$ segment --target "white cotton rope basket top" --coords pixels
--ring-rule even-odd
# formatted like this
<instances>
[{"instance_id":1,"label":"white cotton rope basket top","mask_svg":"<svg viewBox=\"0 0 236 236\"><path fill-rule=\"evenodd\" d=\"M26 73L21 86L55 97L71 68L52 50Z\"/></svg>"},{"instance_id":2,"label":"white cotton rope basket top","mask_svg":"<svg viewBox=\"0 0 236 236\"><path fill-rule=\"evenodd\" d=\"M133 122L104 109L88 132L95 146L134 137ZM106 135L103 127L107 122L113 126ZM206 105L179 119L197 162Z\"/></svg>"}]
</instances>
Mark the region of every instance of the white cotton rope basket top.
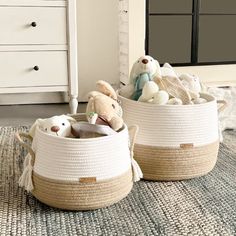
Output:
<instances>
[{"instance_id":1,"label":"white cotton rope basket top","mask_svg":"<svg viewBox=\"0 0 236 236\"><path fill-rule=\"evenodd\" d=\"M219 139L217 105L215 98L211 95L202 93L201 97L206 99L208 102L203 104L185 105L160 105L141 102L134 101L121 96L117 97L121 101L124 114L123 118L127 125L137 124L140 129L136 141L137 144L152 146L167 147L178 147L182 144L192 143L195 147L212 143Z\"/></svg>"},{"instance_id":2,"label":"white cotton rope basket top","mask_svg":"<svg viewBox=\"0 0 236 236\"><path fill-rule=\"evenodd\" d=\"M129 136L127 127L125 124L123 129L115 135L94 138L84 139L64 138L50 135L37 128L32 147L35 153L34 172L44 177L45 177L57 180L78 181L80 178L95 177L97 181L107 180L121 175L127 172L131 167L131 159L129 145Z\"/></svg>"}]
</instances>

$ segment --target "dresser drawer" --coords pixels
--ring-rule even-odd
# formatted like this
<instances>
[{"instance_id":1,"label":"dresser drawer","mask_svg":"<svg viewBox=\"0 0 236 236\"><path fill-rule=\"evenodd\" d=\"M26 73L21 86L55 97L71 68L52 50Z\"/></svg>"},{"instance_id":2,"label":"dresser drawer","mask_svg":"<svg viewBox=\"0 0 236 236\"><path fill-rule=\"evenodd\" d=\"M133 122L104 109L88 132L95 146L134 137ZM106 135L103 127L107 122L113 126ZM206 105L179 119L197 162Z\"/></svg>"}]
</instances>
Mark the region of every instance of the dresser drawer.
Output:
<instances>
[{"instance_id":1,"label":"dresser drawer","mask_svg":"<svg viewBox=\"0 0 236 236\"><path fill-rule=\"evenodd\" d=\"M68 86L67 51L43 51L33 52L0 52L0 88L7 87L16 87L49 86Z\"/></svg>"},{"instance_id":2,"label":"dresser drawer","mask_svg":"<svg viewBox=\"0 0 236 236\"><path fill-rule=\"evenodd\" d=\"M66 7L0 7L0 44L4 45L15 44L66 44Z\"/></svg>"}]
</instances>

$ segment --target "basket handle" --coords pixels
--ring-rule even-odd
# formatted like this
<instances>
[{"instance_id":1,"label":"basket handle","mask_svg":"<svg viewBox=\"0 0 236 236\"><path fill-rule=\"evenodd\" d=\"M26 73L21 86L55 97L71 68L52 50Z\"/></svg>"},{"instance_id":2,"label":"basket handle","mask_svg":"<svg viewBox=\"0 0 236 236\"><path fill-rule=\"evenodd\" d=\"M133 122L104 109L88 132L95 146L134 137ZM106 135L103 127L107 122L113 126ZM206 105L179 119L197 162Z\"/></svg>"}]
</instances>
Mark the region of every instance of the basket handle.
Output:
<instances>
[{"instance_id":1,"label":"basket handle","mask_svg":"<svg viewBox=\"0 0 236 236\"><path fill-rule=\"evenodd\" d=\"M137 125L133 125L129 127L128 126L128 130L130 138L130 151L133 152L134 148L135 141L137 136L138 130L139 132L139 127Z\"/></svg>"},{"instance_id":2,"label":"basket handle","mask_svg":"<svg viewBox=\"0 0 236 236\"><path fill-rule=\"evenodd\" d=\"M217 100L217 104L219 105L218 108L218 112L222 112L224 109L225 111L225 109L228 105L226 101L224 100Z\"/></svg>"},{"instance_id":3,"label":"basket handle","mask_svg":"<svg viewBox=\"0 0 236 236\"><path fill-rule=\"evenodd\" d=\"M32 148L25 142L24 142L22 138L26 138L30 140L32 143L33 138L28 134L23 132L17 132L15 135L16 140L25 148L27 149L27 150L30 154L32 158L31 161L31 165L34 166L35 158L35 154Z\"/></svg>"},{"instance_id":4,"label":"basket handle","mask_svg":"<svg viewBox=\"0 0 236 236\"><path fill-rule=\"evenodd\" d=\"M133 181L136 182L143 178L143 174L141 169L135 159L133 158L134 154L133 149L134 151L134 146L136 138L139 128L137 125L132 125L134 126L130 126L128 129L130 140L130 147L131 161L133 176Z\"/></svg>"}]
</instances>

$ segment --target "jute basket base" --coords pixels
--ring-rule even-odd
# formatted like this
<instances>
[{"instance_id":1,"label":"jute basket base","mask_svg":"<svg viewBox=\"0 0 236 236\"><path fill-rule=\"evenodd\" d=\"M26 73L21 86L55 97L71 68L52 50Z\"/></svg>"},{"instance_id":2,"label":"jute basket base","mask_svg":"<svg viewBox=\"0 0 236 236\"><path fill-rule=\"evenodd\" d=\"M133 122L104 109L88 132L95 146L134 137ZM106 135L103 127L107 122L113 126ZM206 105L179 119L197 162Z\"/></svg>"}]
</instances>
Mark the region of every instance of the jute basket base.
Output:
<instances>
[{"instance_id":1,"label":"jute basket base","mask_svg":"<svg viewBox=\"0 0 236 236\"><path fill-rule=\"evenodd\" d=\"M38 175L35 173L33 173L33 180L35 188L32 193L38 200L50 206L67 210L89 210L96 209L108 206L113 204L119 201L128 195L131 190L133 185L132 176L132 170L131 170L121 176L106 181L91 183L82 183L67 181L61 181L49 179Z\"/></svg>"},{"instance_id":2,"label":"jute basket base","mask_svg":"<svg viewBox=\"0 0 236 236\"><path fill-rule=\"evenodd\" d=\"M140 166L142 170L144 175L144 179L148 180L171 181L189 179L196 177L202 176L206 174L212 170L216 164L219 146L219 142L214 142L213 144L205 145L200 147L178 148L162 148L150 146L135 144L134 153L134 157Z\"/></svg>"}]
</instances>

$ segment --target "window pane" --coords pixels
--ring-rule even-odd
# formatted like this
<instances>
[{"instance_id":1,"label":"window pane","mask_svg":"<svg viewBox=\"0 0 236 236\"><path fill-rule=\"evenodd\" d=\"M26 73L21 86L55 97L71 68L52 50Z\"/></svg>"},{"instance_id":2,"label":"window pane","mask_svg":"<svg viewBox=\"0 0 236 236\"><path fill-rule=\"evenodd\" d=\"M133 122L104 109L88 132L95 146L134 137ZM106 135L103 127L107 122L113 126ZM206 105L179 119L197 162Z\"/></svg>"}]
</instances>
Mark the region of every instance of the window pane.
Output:
<instances>
[{"instance_id":1,"label":"window pane","mask_svg":"<svg viewBox=\"0 0 236 236\"><path fill-rule=\"evenodd\" d=\"M149 31L149 54L156 58L161 63L169 62L170 63L189 63L191 60L191 28L192 20L191 16L151 16L149 22L150 20Z\"/></svg>"},{"instance_id":2,"label":"window pane","mask_svg":"<svg viewBox=\"0 0 236 236\"><path fill-rule=\"evenodd\" d=\"M192 0L150 0L150 13L192 13Z\"/></svg>"},{"instance_id":3,"label":"window pane","mask_svg":"<svg viewBox=\"0 0 236 236\"><path fill-rule=\"evenodd\" d=\"M199 35L199 62L215 62L232 61L236 61L236 29L235 25L236 21L236 16L200 16Z\"/></svg>"},{"instance_id":4,"label":"window pane","mask_svg":"<svg viewBox=\"0 0 236 236\"><path fill-rule=\"evenodd\" d=\"M236 13L236 0L201 0L200 8L200 12L203 13Z\"/></svg>"}]
</instances>

